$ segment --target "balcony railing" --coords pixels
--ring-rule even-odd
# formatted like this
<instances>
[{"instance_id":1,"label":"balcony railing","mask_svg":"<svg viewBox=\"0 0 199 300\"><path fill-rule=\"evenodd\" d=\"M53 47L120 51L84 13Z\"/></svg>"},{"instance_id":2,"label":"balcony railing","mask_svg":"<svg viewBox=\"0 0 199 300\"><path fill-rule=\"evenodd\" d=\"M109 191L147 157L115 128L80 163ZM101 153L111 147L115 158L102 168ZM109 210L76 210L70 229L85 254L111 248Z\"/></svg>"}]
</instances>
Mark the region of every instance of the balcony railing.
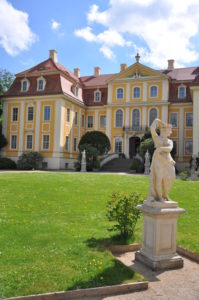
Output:
<instances>
[{"instance_id":1,"label":"balcony railing","mask_svg":"<svg viewBox=\"0 0 199 300\"><path fill-rule=\"evenodd\" d=\"M123 131L128 132L135 132L144 133L148 131L148 127L146 126L133 126L127 127L129 126L124 126L123 129Z\"/></svg>"}]
</instances>

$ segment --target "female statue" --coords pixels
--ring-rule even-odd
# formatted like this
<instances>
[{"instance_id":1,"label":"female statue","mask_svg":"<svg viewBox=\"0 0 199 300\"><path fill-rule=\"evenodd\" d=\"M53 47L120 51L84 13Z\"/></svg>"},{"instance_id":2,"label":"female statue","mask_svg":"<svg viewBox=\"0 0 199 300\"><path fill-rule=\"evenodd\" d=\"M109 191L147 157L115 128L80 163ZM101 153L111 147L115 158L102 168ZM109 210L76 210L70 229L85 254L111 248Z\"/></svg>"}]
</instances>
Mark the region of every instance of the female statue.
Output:
<instances>
[{"instance_id":1,"label":"female statue","mask_svg":"<svg viewBox=\"0 0 199 300\"><path fill-rule=\"evenodd\" d=\"M156 150L154 152L152 161L151 165L150 182L148 200L151 201L167 201L169 200L168 196L168 192L173 183L175 176L175 162L172 158L170 153L173 148L173 142L168 138L172 132L172 125L165 123L158 119L155 119L151 126L151 132L152 136L155 146ZM160 137L157 133L156 130L158 127L160 130Z\"/></svg>"}]
</instances>

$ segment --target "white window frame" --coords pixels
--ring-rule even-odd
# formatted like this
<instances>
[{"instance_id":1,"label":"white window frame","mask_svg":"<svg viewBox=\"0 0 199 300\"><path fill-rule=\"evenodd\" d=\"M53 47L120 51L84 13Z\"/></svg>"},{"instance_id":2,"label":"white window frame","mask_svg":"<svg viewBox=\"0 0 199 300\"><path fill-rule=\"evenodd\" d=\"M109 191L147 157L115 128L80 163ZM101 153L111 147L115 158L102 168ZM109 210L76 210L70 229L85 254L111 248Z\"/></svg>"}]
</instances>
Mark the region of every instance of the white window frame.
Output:
<instances>
[{"instance_id":1,"label":"white window frame","mask_svg":"<svg viewBox=\"0 0 199 300\"><path fill-rule=\"evenodd\" d=\"M134 86L133 89L133 94L132 92L133 99L140 99L141 97L141 87L139 86ZM135 89L139 89L139 97L135 97L134 95L134 91Z\"/></svg>"},{"instance_id":2,"label":"white window frame","mask_svg":"<svg viewBox=\"0 0 199 300\"><path fill-rule=\"evenodd\" d=\"M51 113L52 109L51 105L44 105L43 112L43 121L46 122L50 122L51 120ZM45 120L45 107L50 107L50 119L49 120Z\"/></svg>"},{"instance_id":3,"label":"white window frame","mask_svg":"<svg viewBox=\"0 0 199 300\"><path fill-rule=\"evenodd\" d=\"M178 129L178 112L170 112L169 115L169 122L172 126L172 128L177 129ZM172 114L176 114L177 116L177 126L175 127L172 125L171 120L171 116Z\"/></svg>"},{"instance_id":4,"label":"white window frame","mask_svg":"<svg viewBox=\"0 0 199 300\"><path fill-rule=\"evenodd\" d=\"M77 98L78 97L79 91L79 85L77 83L74 87L74 94Z\"/></svg>"},{"instance_id":5,"label":"white window frame","mask_svg":"<svg viewBox=\"0 0 199 300\"><path fill-rule=\"evenodd\" d=\"M16 150L17 148L17 134L11 134L10 137L10 150ZM12 136L15 136L16 138L16 148L13 148L12 145Z\"/></svg>"},{"instance_id":6,"label":"white window frame","mask_svg":"<svg viewBox=\"0 0 199 300\"><path fill-rule=\"evenodd\" d=\"M69 152L70 147L69 144L70 140L69 142L69 136L67 136L69 135L65 136L65 147L64 148L66 152ZM68 146L66 143L66 138L68 138ZM66 149L66 144L68 147Z\"/></svg>"},{"instance_id":7,"label":"white window frame","mask_svg":"<svg viewBox=\"0 0 199 300\"><path fill-rule=\"evenodd\" d=\"M150 112L152 109L156 109L157 113L157 118L159 118L159 109L156 107L151 107L148 111L148 126L150 127L151 126L150 121Z\"/></svg>"},{"instance_id":8,"label":"white window frame","mask_svg":"<svg viewBox=\"0 0 199 300\"><path fill-rule=\"evenodd\" d=\"M187 129L193 128L193 112L185 112L185 128L189 128ZM192 126L187 126L187 114L192 114Z\"/></svg>"},{"instance_id":9,"label":"white window frame","mask_svg":"<svg viewBox=\"0 0 199 300\"><path fill-rule=\"evenodd\" d=\"M184 142L184 156L188 156L186 157L192 156L193 152L193 140L189 139L185 139ZM186 142L192 142L192 153L190 154L186 154Z\"/></svg>"},{"instance_id":10,"label":"white window frame","mask_svg":"<svg viewBox=\"0 0 199 300\"><path fill-rule=\"evenodd\" d=\"M42 150L45 151L49 151L50 147L50 134L42 134ZM48 147L49 145L48 149L47 149L43 147L44 145L44 136L49 136L49 140Z\"/></svg>"},{"instance_id":11,"label":"white window frame","mask_svg":"<svg viewBox=\"0 0 199 300\"><path fill-rule=\"evenodd\" d=\"M19 107L15 106L17 107L12 107L12 122L18 122L19 118ZM14 109L17 109L17 120L13 120L13 115Z\"/></svg>"},{"instance_id":12,"label":"white window frame","mask_svg":"<svg viewBox=\"0 0 199 300\"><path fill-rule=\"evenodd\" d=\"M26 146L26 150L32 150L33 148L33 135L31 134L26 134ZM30 148L27 147L28 145L28 136L31 136L32 138L32 147Z\"/></svg>"},{"instance_id":13,"label":"white window frame","mask_svg":"<svg viewBox=\"0 0 199 300\"><path fill-rule=\"evenodd\" d=\"M88 129L92 129L94 126L94 119L93 115L88 115L87 118L87 127ZM88 124L88 118L91 117L92 117L93 122L92 123L92 127L89 127Z\"/></svg>"},{"instance_id":14,"label":"white window frame","mask_svg":"<svg viewBox=\"0 0 199 300\"><path fill-rule=\"evenodd\" d=\"M69 123L70 123L71 113L71 109L70 108L66 108L66 122ZM69 113L68 114L68 112L69 112ZM68 119L68 117L69 117L69 118Z\"/></svg>"},{"instance_id":15,"label":"white window frame","mask_svg":"<svg viewBox=\"0 0 199 300\"><path fill-rule=\"evenodd\" d=\"M29 88L30 84L29 80L26 78L25 78L21 80L21 92L27 92ZM27 82L27 85L26 88L27 86L26 90L23 90L23 83L26 82Z\"/></svg>"},{"instance_id":16,"label":"white window frame","mask_svg":"<svg viewBox=\"0 0 199 300\"><path fill-rule=\"evenodd\" d=\"M106 128L106 115L100 115L99 119L100 123L99 125L100 125L99 127L103 129ZM101 121L101 117L105 117L105 126L101 126Z\"/></svg>"},{"instance_id":17,"label":"white window frame","mask_svg":"<svg viewBox=\"0 0 199 300\"><path fill-rule=\"evenodd\" d=\"M186 91L187 89L185 85L184 84L180 84L182 85L178 86L178 99L185 99L186 97ZM185 93L184 96L185 97L180 97L180 89L183 88L184 88Z\"/></svg>"},{"instance_id":18,"label":"white window frame","mask_svg":"<svg viewBox=\"0 0 199 300\"><path fill-rule=\"evenodd\" d=\"M122 87L118 87L116 90L116 99L119 100L123 100L124 98L124 88ZM118 90L121 89L122 89L123 92L122 97L123 98L118 98Z\"/></svg>"},{"instance_id":19,"label":"white window frame","mask_svg":"<svg viewBox=\"0 0 199 300\"><path fill-rule=\"evenodd\" d=\"M158 98L158 85L150 85L149 88L150 94L150 98ZM151 93L151 89L152 87L156 87L157 89L157 95L156 96L152 96Z\"/></svg>"},{"instance_id":20,"label":"white window frame","mask_svg":"<svg viewBox=\"0 0 199 300\"><path fill-rule=\"evenodd\" d=\"M94 90L94 102L98 103L101 102L101 96L102 94L100 90L98 88L95 92ZM99 100L96 99L96 96L98 92L99 94Z\"/></svg>"},{"instance_id":21,"label":"white window frame","mask_svg":"<svg viewBox=\"0 0 199 300\"><path fill-rule=\"evenodd\" d=\"M121 137L115 137L114 139L114 153L123 153L123 138ZM122 144L122 146L121 149L122 147L121 152L117 152L115 150L116 150L116 140L119 140Z\"/></svg>"},{"instance_id":22,"label":"white window frame","mask_svg":"<svg viewBox=\"0 0 199 300\"><path fill-rule=\"evenodd\" d=\"M33 122L34 120L34 106L33 105L29 105L27 108L27 122ZM33 110L33 119L31 120L29 120L29 108L32 108Z\"/></svg>"},{"instance_id":23,"label":"white window frame","mask_svg":"<svg viewBox=\"0 0 199 300\"><path fill-rule=\"evenodd\" d=\"M115 123L115 128L123 128L124 124L124 110L120 108L116 110L115 113L115 120L114 125ZM116 119L116 115L119 110L121 110L123 115L122 118L122 126L117 126Z\"/></svg>"},{"instance_id":24,"label":"white window frame","mask_svg":"<svg viewBox=\"0 0 199 300\"><path fill-rule=\"evenodd\" d=\"M37 78L37 90L38 92L46 90L45 89L46 83L46 79L42 76L39 76L41 77ZM39 83L41 79L43 82L43 89L39 89Z\"/></svg>"}]
</instances>

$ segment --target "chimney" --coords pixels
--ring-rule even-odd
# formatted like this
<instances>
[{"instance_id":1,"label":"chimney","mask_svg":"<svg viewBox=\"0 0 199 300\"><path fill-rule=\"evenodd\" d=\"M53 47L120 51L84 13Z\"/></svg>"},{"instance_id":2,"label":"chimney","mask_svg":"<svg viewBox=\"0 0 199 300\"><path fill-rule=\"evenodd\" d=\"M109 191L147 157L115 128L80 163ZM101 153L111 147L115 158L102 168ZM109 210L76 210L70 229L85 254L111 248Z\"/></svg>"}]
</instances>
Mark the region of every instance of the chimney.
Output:
<instances>
[{"instance_id":1,"label":"chimney","mask_svg":"<svg viewBox=\"0 0 199 300\"><path fill-rule=\"evenodd\" d=\"M125 69L126 71L127 65L123 63L124 64L120 64L120 72L124 71Z\"/></svg>"},{"instance_id":2,"label":"chimney","mask_svg":"<svg viewBox=\"0 0 199 300\"><path fill-rule=\"evenodd\" d=\"M74 75L79 78L80 76L80 69L78 68L74 68Z\"/></svg>"},{"instance_id":3,"label":"chimney","mask_svg":"<svg viewBox=\"0 0 199 300\"><path fill-rule=\"evenodd\" d=\"M169 61L168 59L168 70L170 71L174 70L174 59L170 59Z\"/></svg>"},{"instance_id":4,"label":"chimney","mask_svg":"<svg viewBox=\"0 0 199 300\"><path fill-rule=\"evenodd\" d=\"M99 67L95 67L94 70L94 76L96 77L100 75L101 68Z\"/></svg>"},{"instance_id":5,"label":"chimney","mask_svg":"<svg viewBox=\"0 0 199 300\"><path fill-rule=\"evenodd\" d=\"M51 58L56 64L58 62L57 53L57 51L55 50L49 50L49 58Z\"/></svg>"}]
</instances>

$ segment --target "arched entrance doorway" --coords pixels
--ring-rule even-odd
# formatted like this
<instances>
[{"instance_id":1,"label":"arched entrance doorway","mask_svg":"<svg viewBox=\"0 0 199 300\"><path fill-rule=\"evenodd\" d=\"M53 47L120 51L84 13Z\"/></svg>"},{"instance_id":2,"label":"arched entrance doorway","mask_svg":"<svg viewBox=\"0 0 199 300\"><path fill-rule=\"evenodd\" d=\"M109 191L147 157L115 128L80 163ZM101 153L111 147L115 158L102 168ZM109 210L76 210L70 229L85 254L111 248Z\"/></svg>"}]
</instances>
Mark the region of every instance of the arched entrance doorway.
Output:
<instances>
[{"instance_id":1,"label":"arched entrance doorway","mask_svg":"<svg viewBox=\"0 0 199 300\"><path fill-rule=\"evenodd\" d=\"M132 158L136 155L138 148L140 144L140 138L138 137L132 137L130 138L129 139L129 157Z\"/></svg>"}]
</instances>

